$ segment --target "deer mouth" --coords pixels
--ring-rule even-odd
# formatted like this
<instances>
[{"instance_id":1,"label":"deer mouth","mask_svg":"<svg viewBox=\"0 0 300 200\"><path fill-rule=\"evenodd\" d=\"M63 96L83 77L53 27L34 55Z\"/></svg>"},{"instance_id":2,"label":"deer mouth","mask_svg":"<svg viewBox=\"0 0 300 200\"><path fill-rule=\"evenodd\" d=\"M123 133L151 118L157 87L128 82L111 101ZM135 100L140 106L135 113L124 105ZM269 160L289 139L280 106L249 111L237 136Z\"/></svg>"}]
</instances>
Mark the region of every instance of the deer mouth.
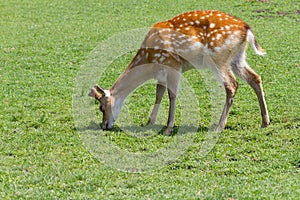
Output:
<instances>
[{"instance_id":1,"label":"deer mouth","mask_svg":"<svg viewBox=\"0 0 300 200\"><path fill-rule=\"evenodd\" d=\"M110 122L106 120L106 122L105 120L102 124L102 129L105 130L111 130L113 128L114 124L114 122Z\"/></svg>"}]
</instances>

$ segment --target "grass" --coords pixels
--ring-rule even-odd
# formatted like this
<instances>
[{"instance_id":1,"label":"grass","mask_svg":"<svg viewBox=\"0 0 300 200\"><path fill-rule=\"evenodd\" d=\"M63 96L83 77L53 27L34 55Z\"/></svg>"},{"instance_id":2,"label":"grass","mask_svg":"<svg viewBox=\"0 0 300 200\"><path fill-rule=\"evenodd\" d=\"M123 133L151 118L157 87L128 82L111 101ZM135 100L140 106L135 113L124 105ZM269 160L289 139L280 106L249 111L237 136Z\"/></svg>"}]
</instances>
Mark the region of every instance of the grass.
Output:
<instances>
[{"instance_id":1,"label":"grass","mask_svg":"<svg viewBox=\"0 0 300 200\"><path fill-rule=\"evenodd\" d=\"M40 1L36 0L24 1L1 1L0 30L0 137L0 199L201 199L298 199L300 192L300 179L299 94L300 88L299 75L300 69L299 54L300 6L299 1L219 1L215 2L201 1L92 1ZM215 9L228 12L245 20L252 26L259 42L269 53L266 57L256 57L250 49L248 53L249 63L263 78L265 91L272 124L266 129L260 129L259 107L253 92L246 84L241 82L225 131L219 134L217 142L209 153L203 157L198 154L209 124L209 95L197 73L189 72L184 76L192 85L199 99L199 112L200 127L189 147L179 159L161 168L145 173L132 173L119 171L104 164L92 154L84 144L75 123L73 116L72 97L76 90L74 81L93 49L110 37L128 30L147 27L158 21L167 19L179 13L198 9ZM146 139L131 137L120 131L115 130L104 135L114 144L125 150L134 152L153 151L175 139L158 134ZM127 103L136 124L144 122L153 101L154 86L150 84L135 91ZM135 52L129 52L115 60L105 72L101 84L108 88L124 69ZM180 124L180 114L179 110L176 124ZM164 106L168 103L164 98Z\"/></svg>"}]
</instances>

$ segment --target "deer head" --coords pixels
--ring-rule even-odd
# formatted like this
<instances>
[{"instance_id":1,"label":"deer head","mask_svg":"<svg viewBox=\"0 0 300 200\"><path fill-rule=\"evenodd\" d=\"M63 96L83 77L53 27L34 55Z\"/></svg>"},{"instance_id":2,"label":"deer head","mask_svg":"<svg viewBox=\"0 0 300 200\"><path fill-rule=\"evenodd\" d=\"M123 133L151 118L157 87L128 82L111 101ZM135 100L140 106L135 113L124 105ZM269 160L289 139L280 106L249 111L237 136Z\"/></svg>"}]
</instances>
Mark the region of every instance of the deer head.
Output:
<instances>
[{"instance_id":1,"label":"deer head","mask_svg":"<svg viewBox=\"0 0 300 200\"><path fill-rule=\"evenodd\" d=\"M101 87L97 85L95 85L91 90L89 94L88 95L92 97L93 97L100 102L99 110L103 113L102 126L102 128L103 130L107 130L112 129L116 116L115 119L113 113L114 103L114 99L112 96L110 91L108 90L106 90Z\"/></svg>"}]
</instances>

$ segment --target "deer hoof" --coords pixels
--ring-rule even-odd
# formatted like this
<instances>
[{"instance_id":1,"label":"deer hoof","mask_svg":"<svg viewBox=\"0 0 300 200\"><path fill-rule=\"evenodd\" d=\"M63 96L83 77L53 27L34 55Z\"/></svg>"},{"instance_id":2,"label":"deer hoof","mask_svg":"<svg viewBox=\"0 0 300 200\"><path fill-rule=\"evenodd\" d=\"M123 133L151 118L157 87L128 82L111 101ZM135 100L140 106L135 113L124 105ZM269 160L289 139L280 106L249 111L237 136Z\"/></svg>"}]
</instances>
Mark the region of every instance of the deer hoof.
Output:
<instances>
[{"instance_id":1,"label":"deer hoof","mask_svg":"<svg viewBox=\"0 0 300 200\"><path fill-rule=\"evenodd\" d=\"M173 127L167 127L165 131L164 130L164 135L168 136L172 134L171 133L173 129Z\"/></svg>"},{"instance_id":2,"label":"deer hoof","mask_svg":"<svg viewBox=\"0 0 300 200\"><path fill-rule=\"evenodd\" d=\"M148 123L147 121L146 126L155 124L155 121L150 118L149 117Z\"/></svg>"}]
</instances>

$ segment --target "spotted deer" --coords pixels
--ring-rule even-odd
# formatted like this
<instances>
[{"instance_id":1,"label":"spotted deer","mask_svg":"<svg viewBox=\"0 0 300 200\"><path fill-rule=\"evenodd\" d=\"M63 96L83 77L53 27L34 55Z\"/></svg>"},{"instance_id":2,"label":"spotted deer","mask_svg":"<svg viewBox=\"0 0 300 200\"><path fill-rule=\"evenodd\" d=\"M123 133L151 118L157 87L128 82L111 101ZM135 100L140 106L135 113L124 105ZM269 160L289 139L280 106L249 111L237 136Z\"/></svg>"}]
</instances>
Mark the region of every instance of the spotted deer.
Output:
<instances>
[{"instance_id":1,"label":"spotted deer","mask_svg":"<svg viewBox=\"0 0 300 200\"><path fill-rule=\"evenodd\" d=\"M148 124L154 124L156 118L160 103L167 87L169 99L169 112L167 126L164 133L168 135L172 131L174 124L175 107L181 73L193 68L209 68L221 82L225 89L226 93L226 100L216 131L222 131L225 127L230 108L237 90L238 86L234 73L247 82L254 90L257 96L260 107L262 119L262 127L268 126L270 122L264 95L261 77L246 63L246 52L247 44L250 43L256 54L264 56L265 52L257 42L253 33L249 25L242 20L222 12L210 10L204 11L194 11L181 14L167 21L158 22L151 27L140 48L135 56L127 68L120 76L108 91L97 85L91 89L90 95L100 102L100 110L103 114L102 127L104 130L111 129L119 115L125 98L137 87L144 82L150 79L155 79L158 81L156 89L156 97L155 104L149 118Z\"/></svg>"}]
</instances>

